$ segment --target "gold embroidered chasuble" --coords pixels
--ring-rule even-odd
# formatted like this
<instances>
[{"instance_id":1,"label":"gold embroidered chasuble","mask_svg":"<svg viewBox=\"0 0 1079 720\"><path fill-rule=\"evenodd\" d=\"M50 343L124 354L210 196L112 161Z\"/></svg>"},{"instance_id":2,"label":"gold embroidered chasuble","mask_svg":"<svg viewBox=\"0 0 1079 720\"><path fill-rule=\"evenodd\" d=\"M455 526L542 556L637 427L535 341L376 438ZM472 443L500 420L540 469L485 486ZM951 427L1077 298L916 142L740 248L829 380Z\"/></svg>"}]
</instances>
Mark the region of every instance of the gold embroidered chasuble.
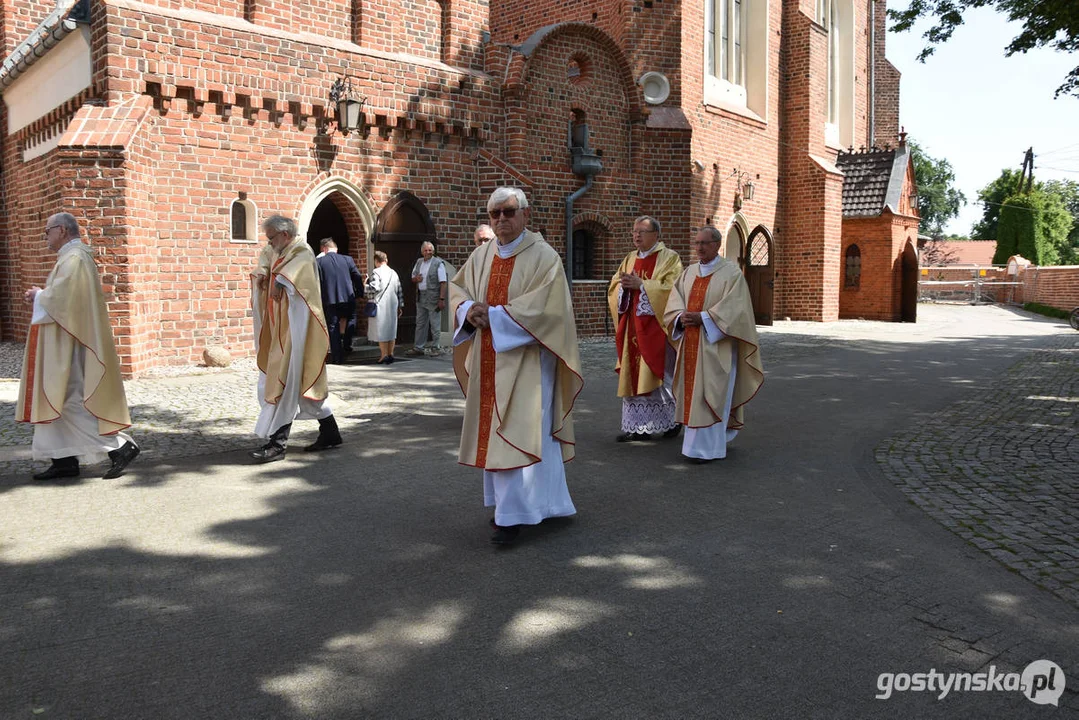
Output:
<instances>
[{"instance_id":1,"label":"gold embroidered chasuble","mask_svg":"<svg viewBox=\"0 0 1079 720\"><path fill-rule=\"evenodd\" d=\"M503 306L507 314L537 341L529 344L496 354L488 329L477 329L472 338L454 348L454 370L466 398L459 455L460 464L496 471L526 467L541 461L543 438L541 396L541 348L551 352L557 360L553 392L552 436L560 443L563 462L574 457L573 405L583 386L572 303L561 259L539 234L527 231L510 258L499 258L496 242L488 242L476 249L450 283L450 305L455 321L459 306L468 300Z\"/></svg>"},{"instance_id":2,"label":"gold embroidered chasuble","mask_svg":"<svg viewBox=\"0 0 1079 720\"><path fill-rule=\"evenodd\" d=\"M308 324L303 353L303 364L299 391L301 396L315 401L324 400L328 394L325 361L329 346L329 337L322 308L320 282L313 252L304 240L296 239L273 259L270 267L269 288L265 295L257 358L258 368L266 374L265 401L275 405L282 395L288 375L293 342L289 321L290 302L303 302L311 316ZM278 276L290 281L297 293L292 298L285 292L276 301L271 294Z\"/></svg>"},{"instance_id":3,"label":"gold embroidered chasuble","mask_svg":"<svg viewBox=\"0 0 1079 720\"><path fill-rule=\"evenodd\" d=\"M615 369L619 374L617 397L627 397L649 394L663 384L667 337L664 315L670 291L684 268L677 253L669 249L661 242L657 242L644 263L635 250L627 255L612 278L608 290L608 304L619 342ZM618 309L619 288L619 273L632 273L636 268L643 281L642 288L654 312L655 316L640 316L636 314L641 291L630 291L629 310L620 316ZM642 266L652 267L642 273Z\"/></svg>"},{"instance_id":4,"label":"gold embroidered chasuble","mask_svg":"<svg viewBox=\"0 0 1079 720\"><path fill-rule=\"evenodd\" d=\"M736 265L720 257L718 268L711 274L702 278L699 263L688 266L675 284L667 303L665 319L669 334L673 334L675 319L683 312L705 312L726 336L714 344L707 342L704 328L686 328L681 338L675 342L678 354L672 390L677 403L676 415L687 427L696 428L708 427L721 421L730 380L732 361L732 343L737 340L737 366L728 429L740 429L743 425L743 406L757 393L764 380L759 344L748 286Z\"/></svg>"},{"instance_id":5,"label":"gold embroidered chasuble","mask_svg":"<svg viewBox=\"0 0 1079 720\"><path fill-rule=\"evenodd\" d=\"M40 306L53 321L30 326L25 350L20 389L16 410L16 419L21 422L48 423L60 418L66 395L75 343L86 348L82 382L85 409L98 419L98 434L111 435L130 427L131 421L100 278L91 248L80 241L72 241L59 249L57 261L37 297Z\"/></svg>"}]
</instances>

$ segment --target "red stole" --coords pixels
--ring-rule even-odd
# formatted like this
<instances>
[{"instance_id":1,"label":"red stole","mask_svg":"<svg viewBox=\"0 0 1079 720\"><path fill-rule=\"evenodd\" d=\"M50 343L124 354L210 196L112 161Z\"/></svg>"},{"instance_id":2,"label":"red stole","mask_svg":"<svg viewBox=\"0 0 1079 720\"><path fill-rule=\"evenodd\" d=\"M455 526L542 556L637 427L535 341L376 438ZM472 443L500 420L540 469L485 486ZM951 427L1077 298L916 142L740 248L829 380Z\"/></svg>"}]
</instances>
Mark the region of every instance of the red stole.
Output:
<instances>
[{"instance_id":1,"label":"red stole","mask_svg":"<svg viewBox=\"0 0 1079 720\"><path fill-rule=\"evenodd\" d=\"M631 374L633 388L635 393L639 385L639 369L642 358L654 375L660 378L664 376L667 340L665 333L656 316L638 316L636 310L641 294L640 290L629 291L629 303L628 310L620 315L616 332L616 345L621 355L628 341L628 369ZM636 257L633 270L643 280L652 279L659 252L654 252L645 258ZM624 362L618 372L627 370Z\"/></svg>"},{"instance_id":2,"label":"red stole","mask_svg":"<svg viewBox=\"0 0 1079 720\"><path fill-rule=\"evenodd\" d=\"M475 466L485 468L496 396L496 358L491 331L488 328L480 331L481 355L480 384L480 411L476 459ZM493 260L489 278L485 302L491 307L505 305L508 301L508 291L516 256L504 259L496 254Z\"/></svg>"},{"instance_id":3,"label":"red stole","mask_svg":"<svg viewBox=\"0 0 1079 720\"><path fill-rule=\"evenodd\" d=\"M685 327L683 343L684 363L684 411L683 424L689 427L700 339L703 328L698 326L693 327ZM711 276L704 277L698 276L694 281L686 306L686 312L703 312L705 299Z\"/></svg>"}]
</instances>

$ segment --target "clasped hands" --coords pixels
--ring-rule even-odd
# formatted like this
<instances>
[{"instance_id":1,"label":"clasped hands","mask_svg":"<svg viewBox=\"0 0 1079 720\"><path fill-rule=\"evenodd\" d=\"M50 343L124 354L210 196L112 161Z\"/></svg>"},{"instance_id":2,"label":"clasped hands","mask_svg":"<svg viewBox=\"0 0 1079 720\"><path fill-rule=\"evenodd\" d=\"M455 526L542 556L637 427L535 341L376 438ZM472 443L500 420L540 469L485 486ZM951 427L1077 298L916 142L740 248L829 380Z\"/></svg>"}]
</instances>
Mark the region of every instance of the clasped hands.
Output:
<instances>
[{"instance_id":1,"label":"clasped hands","mask_svg":"<svg viewBox=\"0 0 1079 720\"><path fill-rule=\"evenodd\" d=\"M467 322L477 329L485 329L489 327L489 305L485 303L475 302L468 310L465 318Z\"/></svg>"},{"instance_id":2,"label":"clasped hands","mask_svg":"<svg viewBox=\"0 0 1079 720\"><path fill-rule=\"evenodd\" d=\"M643 280L634 272L629 273L621 272L619 274L619 279L622 289L632 291L639 290L643 285Z\"/></svg>"},{"instance_id":3,"label":"clasped hands","mask_svg":"<svg viewBox=\"0 0 1079 720\"><path fill-rule=\"evenodd\" d=\"M681 324L685 327L701 327L704 325L701 312L685 312L679 317Z\"/></svg>"}]
</instances>

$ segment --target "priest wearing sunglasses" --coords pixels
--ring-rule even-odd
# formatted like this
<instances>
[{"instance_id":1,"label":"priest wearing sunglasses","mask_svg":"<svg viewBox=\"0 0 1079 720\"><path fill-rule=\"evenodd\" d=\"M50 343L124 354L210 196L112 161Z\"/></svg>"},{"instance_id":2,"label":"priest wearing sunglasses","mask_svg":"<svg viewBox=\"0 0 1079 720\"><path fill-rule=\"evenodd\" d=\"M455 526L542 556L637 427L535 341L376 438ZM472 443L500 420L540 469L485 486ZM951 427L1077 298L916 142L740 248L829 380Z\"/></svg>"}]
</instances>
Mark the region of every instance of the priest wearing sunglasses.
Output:
<instances>
[{"instance_id":1,"label":"priest wearing sunglasses","mask_svg":"<svg viewBox=\"0 0 1079 720\"><path fill-rule=\"evenodd\" d=\"M538 234L525 229L530 215L526 196L519 188L499 187L486 204L496 240L477 247L450 284L450 305L455 318L454 367L466 400L458 462L483 470L485 506L494 507L492 542L500 546L514 543L522 525L535 525L550 517L570 516L576 512L567 488L564 464L574 457L573 406L583 386L571 297L560 255Z\"/></svg>"}]
</instances>

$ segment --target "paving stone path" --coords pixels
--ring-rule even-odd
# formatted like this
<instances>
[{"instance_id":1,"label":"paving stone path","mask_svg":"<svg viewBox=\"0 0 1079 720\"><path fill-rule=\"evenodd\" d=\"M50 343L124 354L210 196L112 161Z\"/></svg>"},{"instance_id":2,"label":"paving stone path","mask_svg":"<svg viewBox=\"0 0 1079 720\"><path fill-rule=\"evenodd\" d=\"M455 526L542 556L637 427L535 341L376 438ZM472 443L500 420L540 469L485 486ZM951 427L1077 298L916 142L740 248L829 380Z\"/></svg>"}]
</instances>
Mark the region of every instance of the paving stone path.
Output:
<instances>
[{"instance_id":1,"label":"paving stone path","mask_svg":"<svg viewBox=\"0 0 1079 720\"><path fill-rule=\"evenodd\" d=\"M1079 333L1055 335L999 376L989 389L972 390L961 400L937 412L916 427L887 440L876 449L876 458L885 475L915 504L945 526L1023 576L1079 608L1079 411Z\"/></svg>"}]
</instances>

